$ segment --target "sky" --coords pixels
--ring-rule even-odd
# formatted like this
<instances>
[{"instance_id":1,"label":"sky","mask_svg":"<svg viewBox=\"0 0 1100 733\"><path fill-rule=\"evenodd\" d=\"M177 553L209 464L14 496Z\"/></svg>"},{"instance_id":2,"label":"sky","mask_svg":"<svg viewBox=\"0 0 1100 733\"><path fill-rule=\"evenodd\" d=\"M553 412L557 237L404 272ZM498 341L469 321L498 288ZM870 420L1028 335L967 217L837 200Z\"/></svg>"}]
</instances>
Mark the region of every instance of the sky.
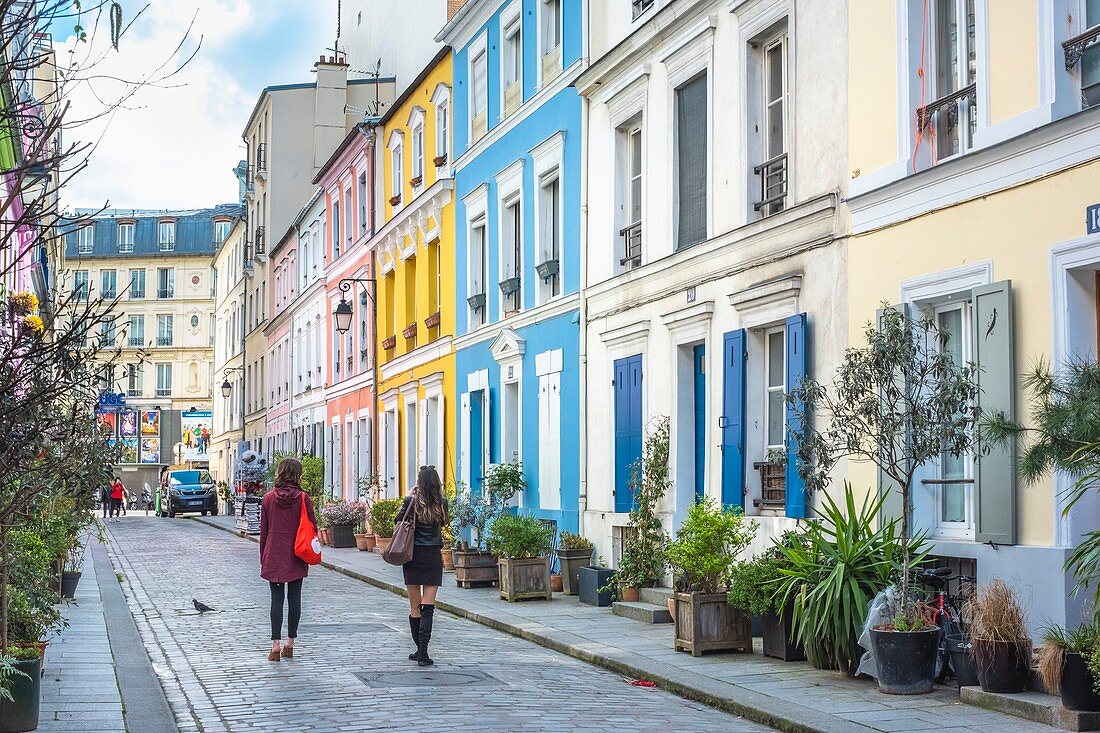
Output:
<instances>
[{"instance_id":1,"label":"sky","mask_svg":"<svg viewBox=\"0 0 1100 733\"><path fill-rule=\"evenodd\" d=\"M112 50L105 20L85 11L82 20L88 39L81 43L73 32L73 20L56 21L52 28L59 66L94 61L93 71L70 73L67 94L72 104L64 133L66 143L94 143L89 164L62 192L63 206L70 208L199 208L238 200L238 186L232 169L246 155L241 133L261 90L267 85L313 81L312 63L335 36L336 0L150 0L149 6L121 37L118 51ZM145 85L107 116L103 113L126 94L126 82L159 77L177 68L198 47L197 55L175 75L160 84ZM124 26L147 0L123 0ZM184 47L174 54L182 39Z\"/></svg>"}]
</instances>

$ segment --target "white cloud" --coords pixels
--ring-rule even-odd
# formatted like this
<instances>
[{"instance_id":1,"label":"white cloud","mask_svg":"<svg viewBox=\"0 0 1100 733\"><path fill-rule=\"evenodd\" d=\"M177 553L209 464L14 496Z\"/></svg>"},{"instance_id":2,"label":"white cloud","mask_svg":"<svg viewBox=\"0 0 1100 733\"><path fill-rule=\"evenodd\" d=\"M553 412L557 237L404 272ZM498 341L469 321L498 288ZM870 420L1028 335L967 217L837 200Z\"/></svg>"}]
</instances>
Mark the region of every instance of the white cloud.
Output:
<instances>
[{"instance_id":1,"label":"white cloud","mask_svg":"<svg viewBox=\"0 0 1100 733\"><path fill-rule=\"evenodd\" d=\"M109 77L137 80L156 74L155 68L169 58L194 18L188 43L161 73L176 68L202 38L201 50L182 71L160 87L143 87L121 108L101 119L65 130L66 141L97 142L88 167L69 184L62 197L68 207L169 208L201 207L236 200L238 184L230 169L245 155L240 133L263 85L308 80L311 59L324 42L326 24L315 8L330 3L303 3L298 0L203 0L191 3L174 0L156 0L123 37L118 52L112 50L105 25L93 30L94 17L83 19L89 31L87 44L72 38L57 44L59 65L70 59L100 59L90 72L78 73L66 90L73 107L69 119L86 119L103 113L105 104L124 95L125 86ZM141 6L125 2L127 11Z\"/></svg>"}]
</instances>

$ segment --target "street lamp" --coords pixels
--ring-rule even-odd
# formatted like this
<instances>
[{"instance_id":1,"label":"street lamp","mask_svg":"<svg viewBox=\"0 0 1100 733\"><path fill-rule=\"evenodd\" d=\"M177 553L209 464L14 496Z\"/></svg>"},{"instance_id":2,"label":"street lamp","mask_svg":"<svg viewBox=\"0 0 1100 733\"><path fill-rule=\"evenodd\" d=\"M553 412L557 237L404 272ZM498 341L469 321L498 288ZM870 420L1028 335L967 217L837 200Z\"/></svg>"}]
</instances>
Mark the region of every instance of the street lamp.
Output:
<instances>
[{"instance_id":1,"label":"street lamp","mask_svg":"<svg viewBox=\"0 0 1100 733\"><path fill-rule=\"evenodd\" d=\"M232 386L226 377L223 382L221 386L221 391L224 399L228 399L230 396L232 390Z\"/></svg>"},{"instance_id":2,"label":"street lamp","mask_svg":"<svg viewBox=\"0 0 1100 733\"><path fill-rule=\"evenodd\" d=\"M221 386L221 391L223 398L228 399L232 392L232 385L228 379L228 375L236 373L243 373L243 367L226 367L223 372L223 382Z\"/></svg>"},{"instance_id":3,"label":"street lamp","mask_svg":"<svg viewBox=\"0 0 1100 733\"><path fill-rule=\"evenodd\" d=\"M351 327L353 312L351 304L342 296L333 314L337 331L342 334L346 334ZM338 286L341 293L348 293L352 288L354 283L375 283L375 278L346 278L339 281ZM374 303L374 299L369 290L364 289L363 294Z\"/></svg>"}]
</instances>

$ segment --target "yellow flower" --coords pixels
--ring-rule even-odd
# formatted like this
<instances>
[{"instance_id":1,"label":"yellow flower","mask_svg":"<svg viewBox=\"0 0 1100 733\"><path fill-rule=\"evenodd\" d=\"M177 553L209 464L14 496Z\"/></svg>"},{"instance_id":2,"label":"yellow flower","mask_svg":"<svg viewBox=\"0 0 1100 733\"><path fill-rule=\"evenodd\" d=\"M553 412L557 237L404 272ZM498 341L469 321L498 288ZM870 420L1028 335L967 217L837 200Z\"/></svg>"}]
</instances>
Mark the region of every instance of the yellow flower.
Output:
<instances>
[{"instance_id":1,"label":"yellow flower","mask_svg":"<svg viewBox=\"0 0 1100 733\"><path fill-rule=\"evenodd\" d=\"M44 322L38 315L29 315L24 317L23 321L24 327L25 327L34 333L40 335L44 332Z\"/></svg>"},{"instance_id":2,"label":"yellow flower","mask_svg":"<svg viewBox=\"0 0 1100 733\"><path fill-rule=\"evenodd\" d=\"M35 294L25 291L21 291L11 295L10 299L15 311L21 314L28 314L37 310L39 306L39 301Z\"/></svg>"}]
</instances>

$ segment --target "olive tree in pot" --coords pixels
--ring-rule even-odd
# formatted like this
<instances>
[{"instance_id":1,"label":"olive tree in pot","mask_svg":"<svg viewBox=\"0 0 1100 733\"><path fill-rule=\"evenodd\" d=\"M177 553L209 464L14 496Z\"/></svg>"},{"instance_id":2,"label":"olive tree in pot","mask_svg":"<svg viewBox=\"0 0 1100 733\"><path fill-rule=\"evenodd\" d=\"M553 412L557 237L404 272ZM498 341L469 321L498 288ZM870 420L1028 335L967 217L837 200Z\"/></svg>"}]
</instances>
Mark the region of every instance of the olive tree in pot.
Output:
<instances>
[{"instance_id":1,"label":"olive tree in pot","mask_svg":"<svg viewBox=\"0 0 1100 733\"><path fill-rule=\"evenodd\" d=\"M380 553L385 551L388 547L393 535L397 514L402 506L403 500L399 498L390 498L376 501L370 511L370 524L376 536L377 548Z\"/></svg>"},{"instance_id":2,"label":"olive tree in pot","mask_svg":"<svg viewBox=\"0 0 1100 733\"><path fill-rule=\"evenodd\" d=\"M499 557L499 590L501 599L513 602L518 600L537 599L551 600L549 552L554 533L552 526L534 517L528 515L500 514L489 527L489 540Z\"/></svg>"},{"instance_id":3,"label":"olive tree in pot","mask_svg":"<svg viewBox=\"0 0 1100 733\"><path fill-rule=\"evenodd\" d=\"M701 499L690 508L674 539L668 546L668 561L677 579L678 588L674 595L675 650L689 651L695 656L701 656L704 652L735 649L752 653L752 636L749 616L728 602L727 596L738 557L751 542L758 527L757 521L746 519L740 509L722 507L711 499Z\"/></svg>"},{"instance_id":4,"label":"olive tree in pot","mask_svg":"<svg viewBox=\"0 0 1100 733\"><path fill-rule=\"evenodd\" d=\"M568 595L577 595L579 591L579 569L590 564L594 551L594 546L589 540L579 534L563 531L559 533L559 543L556 553L560 561L563 586L563 592Z\"/></svg>"},{"instance_id":5,"label":"olive tree in pot","mask_svg":"<svg viewBox=\"0 0 1100 733\"><path fill-rule=\"evenodd\" d=\"M623 537L622 552L614 577L619 599L626 601L637 601L640 588L653 586L664 576L667 560L668 537L656 509L672 485L669 470L670 438L669 417L661 416L654 419L644 445L642 455L632 466L630 486L634 503L629 515L629 525Z\"/></svg>"},{"instance_id":6,"label":"olive tree in pot","mask_svg":"<svg viewBox=\"0 0 1100 733\"><path fill-rule=\"evenodd\" d=\"M900 562L896 612L891 623L872 629L870 635L879 675L879 690L890 694L914 694L932 691L940 632L925 622L910 592L912 496L916 473L932 461L968 456L972 447L978 394L975 366L960 363L947 345L951 337L930 314L912 318L904 308L885 307L876 324L867 324L862 347L847 349L829 388L807 377L787 398L800 417L791 429L797 440L798 470L810 490L827 488L832 470L841 459L870 462L878 468L884 488L895 495L885 500L888 512L899 515Z\"/></svg>"},{"instance_id":7,"label":"olive tree in pot","mask_svg":"<svg viewBox=\"0 0 1100 733\"><path fill-rule=\"evenodd\" d=\"M487 527L500 510L490 499L490 495L475 498L464 484L459 482L454 500L450 502L451 527L455 540L452 556L457 586L466 588L495 584L499 581L498 558L490 551L481 549L485 543Z\"/></svg>"},{"instance_id":8,"label":"olive tree in pot","mask_svg":"<svg viewBox=\"0 0 1100 733\"><path fill-rule=\"evenodd\" d=\"M980 685L985 692L1012 693L1023 692L1027 687L1030 673L1031 641L1028 634L1023 610L1013 590L1003 580L995 578L988 584L979 588L966 604L964 613L969 619L971 631L971 653Z\"/></svg>"},{"instance_id":9,"label":"olive tree in pot","mask_svg":"<svg viewBox=\"0 0 1100 733\"><path fill-rule=\"evenodd\" d=\"M1076 711L1100 712L1100 675L1091 670L1094 665L1100 673L1100 615L1069 630L1053 624L1044 630L1043 642L1038 653L1038 670L1043 686L1049 694L1060 696L1063 707Z\"/></svg>"}]
</instances>

